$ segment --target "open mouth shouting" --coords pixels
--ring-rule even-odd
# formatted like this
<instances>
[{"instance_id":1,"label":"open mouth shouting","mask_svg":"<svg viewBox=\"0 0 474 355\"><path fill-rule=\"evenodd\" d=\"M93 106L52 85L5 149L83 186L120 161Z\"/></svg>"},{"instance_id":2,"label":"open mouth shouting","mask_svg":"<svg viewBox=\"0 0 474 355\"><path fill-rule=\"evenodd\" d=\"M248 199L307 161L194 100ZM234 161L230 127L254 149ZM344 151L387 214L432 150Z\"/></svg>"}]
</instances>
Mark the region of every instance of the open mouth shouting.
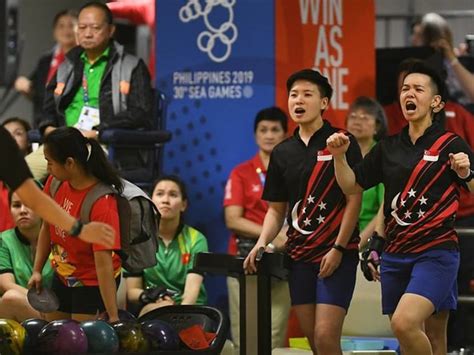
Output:
<instances>
[{"instance_id":1,"label":"open mouth shouting","mask_svg":"<svg viewBox=\"0 0 474 355\"><path fill-rule=\"evenodd\" d=\"M407 113L413 113L415 112L417 107L415 103L413 101L408 100L405 104L405 109Z\"/></svg>"},{"instance_id":2,"label":"open mouth shouting","mask_svg":"<svg viewBox=\"0 0 474 355\"><path fill-rule=\"evenodd\" d=\"M303 116L306 111L306 110L301 107L296 107L298 108L295 108L294 112L295 116L299 118Z\"/></svg>"}]
</instances>

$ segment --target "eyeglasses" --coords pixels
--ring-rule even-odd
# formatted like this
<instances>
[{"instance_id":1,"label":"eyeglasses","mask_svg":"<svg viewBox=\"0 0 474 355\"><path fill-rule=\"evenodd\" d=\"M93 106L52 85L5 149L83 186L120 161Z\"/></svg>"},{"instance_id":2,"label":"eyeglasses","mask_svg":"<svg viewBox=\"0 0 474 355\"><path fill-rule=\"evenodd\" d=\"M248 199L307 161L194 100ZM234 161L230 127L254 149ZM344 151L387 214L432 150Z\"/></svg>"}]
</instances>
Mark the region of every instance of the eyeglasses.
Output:
<instances>
[{"instance_id":1,"label":"eyeglasses","mask_svg":"<svg viewBox=\"0 0 474 355\"><path fill-rule=\"evenodd\" d=\"M372 119L376 120L375 119L372 115L360 114L359 115L355 113L352 113L348 115L348 120L354 120L358 119L361 121L366 122Z\"/></svg>"}]
</instances>

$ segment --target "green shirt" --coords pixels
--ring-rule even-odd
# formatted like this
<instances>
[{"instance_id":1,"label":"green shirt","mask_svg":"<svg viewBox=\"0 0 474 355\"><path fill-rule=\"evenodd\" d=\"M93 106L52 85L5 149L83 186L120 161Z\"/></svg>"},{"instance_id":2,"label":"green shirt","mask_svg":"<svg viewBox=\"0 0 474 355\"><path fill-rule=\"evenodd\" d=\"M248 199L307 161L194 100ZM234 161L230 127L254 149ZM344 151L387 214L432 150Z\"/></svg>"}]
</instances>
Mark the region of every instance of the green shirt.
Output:
<instances>
[{"instance_id":1,"label":"green shirt","mask_svg":"<svg viewBox=\"0 0 474 355\"><path fill-rule=\"evenodd\" d=\"M100 85L109 57L110 48L108 47L97 59L92 65L88 60L85 51L80 55L80 59L84 62L84 75L86 75L89 100L87 106L98 108L99 106L99 101ZM65 111L66 126L73 126L78 122L81 111L85 104L84 99L84 91L82 83L75 95Z\"/></svg>"},{"instance_id":2,"label":"green shirt","mask_svg":"<svg viewBox=\"0 0 474 355\"><path fill-rule=\"evenodd\" d=\"M181 304L187 274L192 271L196 254L200 252L208 252L208 248L207 241L204 235L195 229L186 225L184 225L181 231L172 241L167 247L160 238L158 238L159 246L157 254L157 265L151 268L145 269L143 273L144 288L165 287L179 292L179 294L173 298L177 304ZM203 284L201 284L200 291L195 304L202 305L207 303L207 295Z\"/></svg>"},{"instance_id":3,"label":"green shirt","mask_svg":"<svg viewBox=\"0 0 474 355\"><path fill-rule=\"evenodd\" d=\"M360 212L359 217L359 226L361 231L367 226L377 213L379 208L383 202L384 196L384 188L383 184L379 184L369 189L364 191L362 195L362 203Z\"/></svg>"},{"instance_id":4,"label":"green shirt","mask_svg":"<svg viewBox=\"0 0 474 355\"><path fill-rule=\"evenodd\" d=\"M15 229L11 229L0 233L0 273L11 273L14 275L16 284L26 288L33 271L33 259L31 247L27 239L21 235L19 231ZM51 286L53 271L49 262L46 262L42 270L43 284L46 288Z\"/></svg>"},{"instance_id":5,"label":"green shirt","mask_svg":"<svg viewBox=\"0 0 474 355\"><path fill-rule=\"evenodd\" d=\"M362 232L365 228L376 215L378 211L384 200L384 188L383 184L379 184L369 189L364 191L363 190L361 208L359 216L359 228ZM378 142L374 141L371 147L371 150Z\"/></svg>"}]
</instances>

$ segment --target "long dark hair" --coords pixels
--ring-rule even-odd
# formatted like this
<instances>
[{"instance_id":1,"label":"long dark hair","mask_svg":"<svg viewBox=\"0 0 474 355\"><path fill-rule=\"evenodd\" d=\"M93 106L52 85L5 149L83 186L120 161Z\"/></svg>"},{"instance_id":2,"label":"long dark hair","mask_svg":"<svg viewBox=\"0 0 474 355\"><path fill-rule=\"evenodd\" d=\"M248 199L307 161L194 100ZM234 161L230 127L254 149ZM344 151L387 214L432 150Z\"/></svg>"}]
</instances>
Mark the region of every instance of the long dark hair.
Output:
<instances>
[{"instance_id":1,"label":"long dark hair","mask_svg":"<svg viewBox=\"0 0 474 355\"><path fill-rule=\"evenodd\" d=\"M65 164L67 158L73 158L87 173L92 175L104 183L115 187L120 192L124 189L118 173L108 160L100 144L94 139L89 139L83 136L81 132L75 128L71 127L62 127L56 129L45 137L44 143L48 150L54 160L61 164Z\"/></svg>"}]
</instances>

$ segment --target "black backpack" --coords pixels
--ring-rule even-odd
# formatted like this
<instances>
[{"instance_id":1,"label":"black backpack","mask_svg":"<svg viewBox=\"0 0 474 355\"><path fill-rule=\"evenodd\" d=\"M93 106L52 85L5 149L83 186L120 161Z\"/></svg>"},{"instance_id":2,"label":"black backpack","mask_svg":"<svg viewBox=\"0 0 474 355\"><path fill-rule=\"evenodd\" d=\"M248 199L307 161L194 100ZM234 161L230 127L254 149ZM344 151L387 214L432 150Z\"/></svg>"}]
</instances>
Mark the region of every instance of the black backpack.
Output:
<instances>
[{"instance_id":1,"label":"black backpack","mask_svg":"<svg viewBox=\"0 0 474 355\"><path fill-rule=\"evenodd\" d=\"M111 186L99 182L88 192L81 206L80 215L80 220L84 223L90 222L90 214L93 204L100 198L105 195L112 194L116 196L120 224L121 246L121 250L115 251L122 258L122 267L131 273L141 272L143 269L155 266L157 263L156 255L158 248L157 237L160 215L156 207L153 202L143 190L129 181L122 179L123 187L123 192L119 193ZM50 194L53 198L60 187L61 181L53 178L50 188Z\"/></svg>"}]
</instances>

